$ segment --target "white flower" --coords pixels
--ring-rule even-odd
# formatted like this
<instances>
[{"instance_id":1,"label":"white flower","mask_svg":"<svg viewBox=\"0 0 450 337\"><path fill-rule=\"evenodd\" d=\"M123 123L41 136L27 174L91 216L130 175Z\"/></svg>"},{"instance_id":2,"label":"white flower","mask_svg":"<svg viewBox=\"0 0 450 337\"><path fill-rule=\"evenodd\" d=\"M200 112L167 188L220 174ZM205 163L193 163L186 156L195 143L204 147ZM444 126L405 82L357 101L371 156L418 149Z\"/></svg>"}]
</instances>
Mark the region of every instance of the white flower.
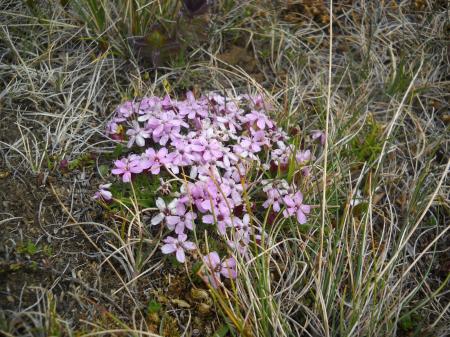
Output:
<instances>
[{"instance_id":1,"label":"white flower","mask_svg":"<svg viewBox=\"0 0 450 337\"><path fill-rule=\"evenodd\" d=\"M156 201L156 205L157 207L160 212L155 216L151 219L151 225L154 226L159 224L164 221L167 217L172 215L175 214L176 206L178 199L173 199L170 203L166 205L165 201L161 198L159 197Z\"/></svg>"},{"instance_id":2,"label":"white flower","mask_svg":"<svg viewBox=\"0 0 450 337\"><path fill-rule=\"evenodd\" d=\"M145 129L141 128L137 121L132 121L132 129L127 130L126 134L130 137L127 145L130 149L133 145L135 141L137 145L141 147L145 146L145 139L149 138L150 136L150 132Z\"/></svg>"}]
</instances>

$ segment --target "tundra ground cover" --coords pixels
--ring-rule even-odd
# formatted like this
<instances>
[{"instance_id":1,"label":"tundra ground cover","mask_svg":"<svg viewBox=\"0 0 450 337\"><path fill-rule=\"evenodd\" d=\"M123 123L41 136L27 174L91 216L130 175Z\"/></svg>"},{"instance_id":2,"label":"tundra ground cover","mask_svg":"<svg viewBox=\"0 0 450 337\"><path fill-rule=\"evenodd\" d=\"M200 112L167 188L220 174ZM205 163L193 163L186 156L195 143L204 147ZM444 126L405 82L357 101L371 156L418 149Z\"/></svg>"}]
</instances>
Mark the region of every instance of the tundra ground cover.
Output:
<instances>
[{"instance_id":1,"label":"tundra ground cover","mask_svg":"<svg viewBox=\"0 0 450 337\"><path fill-rule=\"evenodd\" d=\"M3 334L16 336L76 335L319 336L445 336L448 332L449 310L448 191L448 7L444 1L346 1L335 3L330 16L330 2L290 1L216 1L203 15L186 12L177 20L182 1L124 1L122 8L100 0L82 8L83 1L64 2L5 1L1 2L0 59L0 152L1 216L0 329ZM246 154L258 162L271 152L256 133L274 123L289 136L293 149L286 172L269 166L267 179L281 179L289 196L258 179L257 169L245 178L260 183L251 194L215 195L244 205L243 210L233 208L239 226L224 228L231 240L233 231L250 242L250 255L237 254L237 243L222 236L213 210L222 203L182 210L166 219L164 211L184 185L195 184L198 177L190 178L191 168L177 153L176 137L145 113L118 122L116 112L126 113L145 97L161 101L167 96L176 104L212 103L207 94L212 91L244 107L243 134L226 144L230 154ZM223 162L223 143L210 144L206 135L195 137L199 149L184 159L199 162L200 176L205 161ZM184 137L195 127L195 116L206 121L205 110L189 110L179 122L168 117ZM266 117L244 110L252 104L238 101L241 94L261 95L270 106ZM262 245L246 234L247 225L260 232ZM176 260L180 246L185 248L185 263ZM161 166L154 158L173 156ZM141 24L149 20L159 24L151 27ZM104 135L106 126L111 131L109 139ZM231 131L231 124L217 130ZM304 204L314 206L311 210L300 208ZM140 164L148 149L145 166ZM227 170L219 167L221 179ZM226 214L232 207L221 207ZM213 180L213 192L219 191Z\"/></svg>"}]
</instances>

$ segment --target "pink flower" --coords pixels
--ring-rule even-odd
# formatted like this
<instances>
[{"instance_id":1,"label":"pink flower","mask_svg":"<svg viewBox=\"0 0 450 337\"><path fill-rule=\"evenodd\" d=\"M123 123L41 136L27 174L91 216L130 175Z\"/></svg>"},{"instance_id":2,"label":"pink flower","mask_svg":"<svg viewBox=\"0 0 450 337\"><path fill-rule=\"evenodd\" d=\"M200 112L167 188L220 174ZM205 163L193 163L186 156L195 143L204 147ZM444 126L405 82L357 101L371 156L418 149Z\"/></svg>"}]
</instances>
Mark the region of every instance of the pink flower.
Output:
<instances>
[{"instance_id":1,"label":"pink flower","mask_svg":"<svg viewBox=\"0 0 450 337\"><path fill-rule=\"evenodd\" d=\"M295 157L297 162L297 163L301 164L306 162L310 160L311 158L311 154L310 150L300 151L302 150L298 151L297 152Z\"/></svg>"},{"instance_id":2,"label":"pink flower","mask_svg":"<svg viewBox=\"0 0 450 337\"><path fill-rule=\"evenodd\" d=\"M249 249L248 243L245 242L241 240L235 239L233 240L227 240L227 243L229 247L235 251L235 253L237 253L244 257L245 259L250 260Z\"/></svg>"},{"instance_id":3,"label":"pink flower","mask_svg":"<svg viewBox=\"0 0 450 337\"><path fill-rule=\"evenodd\" d=\"M99 185L99 187L98 191L94 194L93 198L97 200L100 199L106 201L110 201L112 198L112 193L108 190L112 184L110 183L106 184L103 184Z\"/></svg>"},{"instance_id":4,"label":"pink flower","mask_svg":"<svg viewBox=\"0 0 450 337\"><path fill-rule=\"evenodd\" d=\"M185 263L185 250L192 250L196 249L196 245L192 242L187 240L187 235L183 234L179 234L177 239L170 236L166 237L163 241L165 243L161 248L162 254L167 254L176 253L176 259L181 263Z\"/></svg>"},{"instance_id":5,"label":"pink flower","mask_svg":"<svg viewBox=\"0 0 450 337\"><path fill-rule=\"evenodd\" d=\"M226 228L231 226L232 224L232 219L230 216L229 212L224 213L220 212L216 212L214 217L212 214L208 214L202 217L202 219L203 223L208 224L216 224L218 232L222 235L226 235Z\"/></svg>"},{"instance_id":6,"label":"pink flower","mask_svg":"<svg viewBox=\"0 0 450 337\"><path fill-rule=\"evenodd\" d=\"M117 139L120 134L121 130L121 120L116 118L113 119L107 123L106 133L112 137L113 139Z\"/></svg>"},{"instance_id":7,"label":"pink flower","mask_svg":"<svg viewBox=\"0 0 450 337\"><path fill-rule=\"evenodd\" d=\"M191 211L187 212L185 207L182 203L177 208L175 215L171 215L166 217L167 227L171 230L175 229L175 234L183 234L186 227L192 231L195 225L194 220L198 217L195 213Z\"/></svg>"},{"instance_id":8,"label":"pink flower","mask_svg":"<svg viewBox=\"0 0 450 337\"><path fill-rule=\"evenodd\" d=\"M270 140L266 137L267 133L265 131L261 130L255 131L252 129L251 130L252 140L253 142L258 144L261 146L267 145L268 147L270 144Z\"/></svg>"},{"instance_id":9,"label":"pink flower","mask_svg":"<svg viewBox=\"0 0 450 337\"><path fill-rule=\"evenodd\" d=\"M151 225L158 225L174 233L164 239L161 244L163 254L174 254L179 262L186 262L186 252L195 248L194 244L187 239L187 233L195 228L197 220L210 225L208 229L223 236L221 240L230 247L245 260L252 255L251 243L268 244L268 236L258 225L258 216L264 213L264 208L273 210L268 214L270 223L281 212L285 218L295 217L301 225L306 222L312 206L303 204L303 195L293 190L287 179L288 164L296 161L303 175L311 166L312 154L310 150L297 149L288 135L266 113L267 106L260 95L244 95L234 100L227 97L211 93L197 99L192 92L187 92L185 101L171 100L169 96L163 98L152 96L125 103L118 107L112 120L108 125L108 133L113 138L129 141L127 146L139 149L139 155L130 155L114 162L112 173L119 176L123 182L130 182L136 174L143 172L159 177L147 176L152 186L160 180L160 186L151 189L156 193L156 212L151 214ZM202 258L206 267L204 279L215 287L221 285L220 277L236 278L236 262L233 258L223 261L215 251ZM106 201L113 198L108 184L100 186L94 197ZM257 215L252 219L245 206L247 201ZM324 141L323 132L317 131L310 137ZM260 189L266 193L266 198L260 199ZM150 187L146 185L136 187L140 190ZM171 199L166 201L158 196L166 197ZM259 209L252 207L262 205Z\"/></svg>"},{"instance_id":10,"label":"pink flower","mask_svg":"<svg viewBox=\"0 0 450 337\"><path fill-rule=\"evenodd\" d=\"M190 165L194 162L195 158L194 154L192 153L191 146L185 141L181 139L174 140L171 144L175 147L175 151L168 154L165 162L167 167L171 169L173 173L178 174L179 172L179 167L182 167Z\"/></svg>"},{"instance_id":11,"label":"pink flower","mask_svg":"<svg viewBox=\"0 0 450 337\"><path fill-rule=\"evenodd\" d=\"M150 169L150 172L155 175L160 173L160 169L166 162L166 158L168 154L168 152L167 148L163 147L156 152L154 148L148 148L143 156L143 162L142 166L146 169Z\"/></svg>"},{"instance_id":12,"label":"pink flower","mask_svg":"<svg viewBox=\"0 0 450 337\"><path fill-rule=\"evenodd\" d=\"M135 104L131 101L127 101L118 107L116 111L118 117L123 121L128 118L132 116L135 112Z\"/></svg>"},{"instance_id":13,"label":"pink flower","mask_svg":"<svg viewBox=\"0 0 450 337\"><path fill-rule=\"evenodd\" d=\"M209 178L203 185L204 192L203 199L197 207L202 213L209 212L216 214L218 223L224 221L226 222L229 217L231 210L234 206L233 199L228 198L231 192L230 188L225 184L221 184L217 186L213 179ZM215 223L211 220L207 220L207 223ZM208 216L207 219L211 219Z\"/></svg>"},{"instance_id":14,"label":"pink flower","mask_svg":"<svg viewBox=\"0 0 450 337\"><path fill-rule=\"evenodd\" d=\"M241 239L244 243L248 244L250 241L251 227L250 218L249 214L244 214L242 220L236 217L235 217L233 222L234 236L236 240L241 241Z\"/></svg>"},{"instance_id":15,"label":"pink flower","mask_svg":"<svg viewBox=\"0 0 450 337\"><path fill-rule=\"evenodd\" d=\"M218 127L224 131L226 131L231 138L236 138L235 134L242 129L242 125L245 118L243 115L244 110L239 108L237 105L230 101L226 106L216 107L216 110L220 110L218 112L224 114L222 115L214 116L215 118L214 122Z\"/></svg>"},{"instance_id":16,"label":"pink flower","mask_svg":"<svg viewBox=\"0 0 450 337\"><path fill-rule=\"evenodd\" d=\"M145 129L140 127L140 126L137 121L132 121L132 129L127 130L126 134L130 137L128 142L127 147L131 148L135 141L138 146L143 147L145 144L145 139L149 138L151 136L150 135L149 131Z\"/></svg>"},{"instance_id":17,"label":"pink flower","mask_svg":"<svg viewBox=\"0 0 450 337\"><path fill-rule=\"evenodd\" d=\"M271 159L278 165L287 165L289 161L289 159L292 153L292 149L290 145L285 145L285 144L281 142L278 144L279 148L272 151L271 154Z\"/></svg>"},{"instance_id":18,"label":"pink flower","mask_svg":"<svg viewBox=\"0 0 450 337\"><path fill-rule=\"evenodd\" d=\"M241 182L240 181L236 182L234 178L232 176L233 173L231 171L227 171L222 179L222 183L221 186L228 192L226 195L230 196L233 202L233 206L237 206L241 204L242 202L242 196L244 188L243 187Z\"/></svg>"},{"instance_id":19,"label":"pink flower","mask_svg":"<svg viewBox=\"0 0 450 337\"><path fill-rule=\"evenodd\" d=\"M143 170L140 157L136 155L131 155L127 158L123 158L114 162L115 168L111 172L115 175L122 175L122 182L130 182L132 173L135 174L141 173Z\"/></svg>"},{"instance_id":20,"label":"pink flower","mask_svg":"<svg viewBox=\"0 0 450 337\"><path fill-rule=\"evenodd\" d=\"M273 206L272 207L275 212L279 212L283 203L283 198L279 190L275 188L271 188L273 189L269 189L266 193L268 198L263 204L263 208L267 208L271 205Z\"/></svg>"},{"instance_id":21,"label":"pink flower","mask_svg":"<svg viewBox=\"0 0 450 337\"><path fill-rule=\"evenodd\" d=\"M237 155L243 158L250 157L248 158L256 159L255 153L256 153L262 150L261 145L258 141L253 138L248 138L250 137L243 136L233 148L233 152Z\"/></svg>"},{"instance_id":22,"label":"pink flower","mask_svg":"<svg viewBox=\"0 0 450 337\"><path fill-rule=\"evenodd\" d=\"M324 145L325 143L326 137L324 132L319 130L316 130L312 132L311 138L314 140L319 139L321 144Z\"/></svg>"},{"instance_id":23,"label":"pink flower","mask_svg":"<svg viewBox=\"0 0 450 337\"><path fill-rule=\"evenodd\" d=\"M201 104L201 101L196 100L193 93L189 90L186 94L186 100L182 102L179 102L177 106L179 110L180 116L187 116L188 119L202 118L206 118L208 115L208 109L206 104Z\"/></svg>"},{"instance_id":24,"label":"pink flower","mask_svg":"<svg viewBox=\"0 0 450 337\"><path fill-rule=\"evenodd\" d=\"M218 160L223 157L222 145L215 139L210 139L208 140L202 136L192 141L191 149L197 153L201 162L206 163L213 162Z\"/></svg>"},{"instance_id":25,"label":"pink flower","mask_svg":"<svg viewBox=\"0 0 450 337\"><path fill-rule=\"evenodd\" d=\"M250 123L250 125L252 125L256 124L257 127L261 130L267 129L266 128L266 127L270 129L274 127L274 123L273 122L265 113L253 110L249 114L245 115L246 121Z\"/></svg>"},{"instance_id":26,"label":"pink flower","mask_svg":"<svg viewBox=\"0 0 450 337\"><path fill-rule=\"evenodd\" d=\"M295 214L299 223L304 225L307 221L306 213L309 215L311 207L303 204L303 196L301 192L298 192L293 195L288 195L283 198L286 205L286 209L283 212L284 217L287 218Z\"/></svg>"},{"instance_id":27,"label":"pink flower","mask_svg":"<svg viewBox=\"0 0 450 337\"><path fill-rule=\"evenodd\" d=\"M162 105L160 99L157 97L149 97L151 98L146 97L141 100L138 105L138 113L140 116L138 117L138 121L142 122L146 121L155 116L159 115L162 111Z\"/></svg>"},{"instance_id":28,"label":"pink flower","mask_svg":"<svg viewBox=\"0 0 450 337\"><path fill-rule=\"evenodd\" d=\"M175 139L180 137L179 134L181 126L188 127L186 123L182 122L180 118L172 111L167 111L159 114L157 118L153 117L148 120L147 127L150 131L151 130L153 141L165 146L169 139Z\"/></svg>"},{"instance_id":29,"label":"pink flower","mask_svg":"<svg viewBox=\"0 0 450 337\"><path fill-rule=\"evenodd\" d=\"M202 213L208 212L208 208L201 207L205 200L209 200L207 192L205 187L206 183L202 181L198 181L195 183L190 183L183 185L182 190L183 195L179 200L186 205L194 205Z\"/></svg>"},{"instance_id":30,"label":"pink flower","mask_svg":"<svg viewBox=\"0 0 450 337\"><path fill-rule=\"evenodd\" d=\"M223 151L223 155L221 159L216 162L217 166L224 169L228 171L233 167L231 166L237 164L239 160L239 159L237 155L233 153L231 149L227 147L225 147L221 150Z\"/></svg>"},{"instance_id":31,"label":"pink flower","mask_svg":"<svg viewBox=\"0 0 450 337\"><path fill-rule=\"evenodd\" d=\"M207 255L203 257L203 261L209 273L202 277L204 281L212 285L212 287L217 288L221 283L221 275L227 278L235 279L237 275L236 266L236 262L234 258L229 258L223 261L221 261L219 256L217 252L212 252Z\"/></svg>"},{"instance_id":32,"label":"pink flower","mask_svg":"<svg viewBox=\"0 0 450 337\"><path fill-rule=\"evenodd\" d=\"M246 103L253 109L259 110L264 109L267 105L267 108L271 108L271 106L265 103L264 100L263 96L259 94L257 95L255 95L243 94L239 96L239 99L242 100L247 101Z\"/></svg>"}]
</instances>

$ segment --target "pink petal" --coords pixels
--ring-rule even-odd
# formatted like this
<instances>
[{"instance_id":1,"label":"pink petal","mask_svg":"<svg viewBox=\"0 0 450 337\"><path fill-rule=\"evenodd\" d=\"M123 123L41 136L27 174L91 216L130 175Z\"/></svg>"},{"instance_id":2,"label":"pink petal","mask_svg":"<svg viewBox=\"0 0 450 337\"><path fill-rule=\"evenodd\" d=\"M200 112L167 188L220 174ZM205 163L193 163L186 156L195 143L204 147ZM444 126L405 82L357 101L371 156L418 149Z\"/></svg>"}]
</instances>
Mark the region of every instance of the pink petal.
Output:
<instances>
[{"instance_id":1,"label":"pink petal","mask_svg":"<svg viewBox=\"0 0 450 337\"><path fill-rule=\"evenodd\" d=\"M161 250L164 255L165 254L169 254L175 252L177 250L175 245L173 244L166 244L161 247Z\"/></svg>"},{"instance_id":2,"label":"pink petal","mask_svg":"<svg viewBox=\"0 0 450 337\"><path fill-rule=\"evenodd\" d=\"M152 226L157 225L163 221L164 217L165 216L161 213L158 214L154 217L151 219L151 224L154 225Z\"/></svg>"},{"instance_id":3,"label":"pink petal","mask_svg":"<svg viewBox=\"0 0 450 337\"><path fill-rule=\"evenodd\" d=\"M177 260L181 263L184 263L185 261L185 253L184 251L181 247L176 250L176 256Z\"/></svg>"},{"instance_id":4,"label":"pink petal","mask_svg":"<svg viewBox=\"0 0 450 337\"><path fill-rule=\"evenodd\" d=\"M233 258L229 258L225 260L224 260L222 264L223 267L234 268L236 267L236 260Z\"/></svg>"},{"instance_id":5,"label":"pink petal","mask_svg":"<svg viewBox=\"0 0 450 337\"><path fill-rule=\"evenodd\" d=\"M304 212L302 213L309 214L311 210L311 206L309 205L302 205L301 204L300 209Z\"/></svg>"},{"instance_id":6,"label":"pink petal","mask_svg":"<svg viewBox=\"0 0 450 337\"><path fill-rule=\"evenodd\" d=\"M188 91L186 94L186 97L189 102L194 102L195 100L194 93L193 95L192 91Z\"/></svg>"},{"instance_id":7,"label":"pink petal","mask_svg":"<svg viewBox=\"0 0 450 337\"><path fill-rule=\"evenodd\" d=\"M128 165L121 160L116 160L115 162L114 160L114 165L118 168L124 168Z\"/></svg>"},{"instance_id":8,"label":"pink petal","mask_svg":"<svg viewBox=\"0 0 450 337\"><path fill-rule=\"evenodd\" d=\"M176 209L176 213L179 215L184 215L186 212L186 208L183 203L179 202L178 204L177 202Z\"/></svg>"},{"instance_id":9,"label":"pink petal","mask_svg":"<svg viewBox=\"0 0 450 337\"><path fill-rule=\"evenodd\" d=\"M164 128L163 125L159 125L153 132L153 136L156 137L160 137L162 133Z\"/></svg>"},{"instance_id":10,"label":"pink petal","mask_svg":"<svg viewBox=\"0 0 450 337\"><path fill-rule=\"evenodd\" d=\"M211 275L207 275L202 277L202 278L205 282L210 284L213 288L218 288L221 283L220 280L220 274L218 273L214 273Z\"/></svg>"},{"instance_id":11,"label":"pink petal","mask_svg":"<svg viewBox=\"0 0 450 337\"><path fill-rule=\"evenodd\" d=\"M295 205L295 203L293 199L289 196L285 196L283 199L287 206L292 207L296 206Z\"/></svg>"},{"instance_id":12,"label":"pink petal","mask_svg":"<svg viewBox=\"0 0 450 337\"><path fill-rule=\"evenodd\" d=\"M213 158L211 155L210 151L205 151L203 155L203 159L208 162Z\"/></svg>"},{"instance_id":13,"label":"pink petal","mask_svg":"<svg viewBox=\"0 0 450 337\"><path fill-rule=\"evenodd\" d=\"M174 226L175 225L179 223L180 221L180 217L178 216L167 216L166 218L167 224Z\"/></svg>"},{"instance_id":14,"label":"pink petal","mask_svg":"<svg viewBox=\"0 0 450 337\"><path fill-rule=\"evenodd\" d=\"M131 174L130 172L126 172L124 173L122 178L123 182L130 182L131 180Z\"/></svg>"},{"instance_id":15,"label":"pink petal","mask_svg":"<svg viewBox=\"0 0 450 337\"><path fill-rule=\"evenodd\" d=\"M223 276L228 278L235 279L237 277L237 273L235 269L229 268L228 268L224 265L222 268L221 273Z\"/></svg>"},{"instance_id":16,"label":"pink petal","mask_svg":"<svg viewBox=\"0 0 450 337\"><path fill-rule=\"evenodd\" d=\"M152 174L156 175L160 173L160 166L158 165L153 165L151 169L150 170Z\"/></svg>"},{"instance_id":17,"label":"pink petal","mask_svg":"<svg viewBox=\"0 0 450 337\"><path fill-rule=\"evenodd\" d=\"M196 249L196 245L192 242L188 241L184 243L183 242L183 247L187 250L192 250Z\"/></svg>"},{"instance_id":18,"label":"pink petal","mask_svg":"<svg viewBox=\"0 0 450 337\"><path fill-rule=\"evenodd\" d=\"M213 269L217 268L215 267L220 264L220 260L219 256L217 252L212 252L202 258L204 262L209 268Z\"/></svg>"},{"instance_id":19,"label":"pink petal","mask_svg":"<svg viewBox=\"0 0 450 337\"><path fill-rule=\"evenodd\" d=\"M297 204L301 204L303 200L303 194L301 192L297 192L294 197L294 199Z\"/></svg>"},{"instance_id":20,"label":"pink petal","mask_svg":"<svg viewBox=\"0 0 450 337\"><path fill-rule=\"evenodd\" d=\"M183 222L179 222L179 224L178 222L175 228L175 233L180 235L184 233L185 224Z\"/></svg>"},{"instance_id":21,"label":"pink petal","mask_svg":"<svg viewBox=\"0 0 450 337\"><path fill-rule=\"evenodd\" d=\"M166 156L168 152L167 148L164 147L162 148L158 151L158 157L164 157Z\"/></svg>"},{"instance_id":22,"label":"pink petal","mask_svg":"<svg viewBox=\"0 0 450 337\"><path fill-rule=\"evenodd\" d=\"M194 225L192 220L188 220L185 224L184 223L185 227L191 230L193 230L193 227Z\"/></svg>"},{"instance_id":23,"label":"pink petal","mask_svg":"<svg viewBox=\"0 0 450 337\"><path fill-rule=\"evenodd\" d=\"M165 243L174 244L177 242L177 238L176 240L175 238L171 236L167 236L163 241Z\"/></svg>"},{"instance_id":24,"label":"pink petal","mask_svg":"<svg viewBox=\"0 0 450 337\"><path fill-rule=\"evenodd\" d=\"M257 126L261 129L264 129L265 127L265 121L262 119L258 119L257 124L256 122Z\"/></svg>"},{"instance_id":25,"label":"pink petal","mask_svg":"<svg viewBox=\"0 0 450 337\"><path fill-rule=\"evenodd\" d=\"M217 227L219 234L224 235L226 234L226 226L224 222L222 221L221 221L217 223Z\"/></svg>"},{"instance_id":26,"label":"pink petal","mask_svg":"<svg viewBox=\"0 0 450 337\"><path fill-rule=\"evenodd\" d=\"M280 205L277 201L277 203L273 203L273 209L275 212L279 212L280 210Z\"/></svg>"},{"instance_id":27,"label":"pink petal","mask_svg":"<svg viewBox=\"0 0 450 337\"><path fill-rule=\"evenodd\" d=\"M214 224L215 222L213 215L204 215L202 219L203 223L208 224Z\"/></svg>"},{"instance_id":28,"label":"pink petal","mask_svg":"<svg viewBox=\"0 0 450 337\"><path fill-rule=\"evenodd\" d=\"M155 153L155 150L152 148L148 148L145 152L145 154L149 157L154 157Z\"/></svg>"},{"instance_id":29,"label":"pink petal","mask_svg":"<svg viewBox=\"0 0 450 337\"><path fill-rule=\"evenodd\" d=\"M211 210L211 201L209 200L205 200L201 202L201 207L206 210Z\"/></svg>"},{"instance_id":30,"label":"pink petal","mask_svg":"<svg viewBox=\"0 0 450 337\"><path fill-rule=\"evenodd\" d=\"M200 152L204 151L204 146L200 145L192 144L191 147L192 150L196 152Z\"/></svg>"},{"instance_id":31,"label":"pink petal","mask_svg":"<svg viewBox=\"0 0 450 337\"><path fill-rule=\"evenodd\" d=\"M307 221L306 215L300 210L298 210L297 213L297 219L300 224L305 224Z\"/></svg>"},{"instance_id":32,"label":"pink petal","mask_svg":"<svg viewBox=\"0 0 450 337\"><path fill-rule=\"evenodd\" d=\"M143 168L140 165L136 166L130 167L130 172L137 174L137 173L141 173L143 170Z\"/></svg>"},{"instance_id":33,"label":"pink petal","mask_svg":"<svg viewBox=\"0 0 450 337\"><path fill-rule=\"evenodd\" d=\"M101 192L100 190L100 193L103 197L105 200L111 200L112 198L112 193L110 191L102 190Z\"/></svg>"}]
</instances>

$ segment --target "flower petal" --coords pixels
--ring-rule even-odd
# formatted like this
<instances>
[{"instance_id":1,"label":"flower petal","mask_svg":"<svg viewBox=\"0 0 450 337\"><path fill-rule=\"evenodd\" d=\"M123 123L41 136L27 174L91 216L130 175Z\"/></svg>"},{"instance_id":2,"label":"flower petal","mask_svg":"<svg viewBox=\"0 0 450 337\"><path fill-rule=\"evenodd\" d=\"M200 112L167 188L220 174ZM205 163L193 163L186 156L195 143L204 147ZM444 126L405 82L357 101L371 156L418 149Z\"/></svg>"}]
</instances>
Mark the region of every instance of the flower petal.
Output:
<instances>
[{"instance_id":1,"label":"flower petal","mask_svg":"<svg viewBox=\"0 0 450 337\"><path fill-rule=\"evenodd\" d=\"M151 219L151 225L155 226L156 225L160 224L163 220L164 219L164 215L161 213L158 214Z\"/></svg>"},{"instance_id":2,"label":"flower petal","mask_svg":"<svg viewBox=\"0 0 450 337\"><path fill-rule=\"evenodd\" d=\"M130 182L131 180L131 174L130 172L126 172L124 173L122 178L123 182Z\"/></svg>"},{"instance_id":3,"label":"flower petal","mask_svg":"<svg viewBox=\"0 0 450 337\"><path fill-rule=\"evenodd\" d=\"M164 255L165 254L169 254L175 252L177 249L175 244L166 244L161 247L161 250Z\"/></svg>"},{"instance_id":4,"label":"flower petal","mask_svg":"<svg viewBox=\"0 0 450 337\"><path fill-rule=\"evenodd\" d=\"M306 215L299 209L297 212L297 219L300 224L305 224L307 221Z\"/></svg>"},{"instance_id":5,"label":"flower petal","mask_svg":"<svg viewBox=\"0 0 450 337\"><path fill-rule=\"evenodd\" d=\"M167 216L166 218L167 224L171 225L172 226L173 226L179 223L180 221L180 217L178 216Z\"/></svg>"},{"instance_id":6,"label":"flower petal","mask_svg":"<svg viewBox=\"0 0 450 337\"><path fill-rule=\"evenodd\" d=\"M156 201L156 205L159 210L162 210L166 208L165 202L160 196Z\"/></svg>"},{"instance_id":7,"label":"flower petal","mask_svg":"<svg viewBox=\"0 0 450 337\"><path fill-rule=\"evenodd\" d=\"M184 263L185 261L185 253L183 249L184 248L179 247L176 251L176 256L177 260L181 263Z\"/></svg>"},{"instance_id":8,"label":"flower petal","mask_svg":"<svg viewBox=\"0 0 450 337\"><path fill-rule=\"evenodd\" d=\"M192 250L196 249L196 247L195 243L188 241L187 241L183 243L183 247L187 250Z\"/></svg>"},{"instance_id":9,"label":"flower petal","mask_svg":"<svg viewBox=\"0 0 450 337\"><path fill-rule=\"evenodd\" d=\"M212 252L202 258L204 262L209 268L213 269L217 268L215 267L220 264L220 258L217 252Z\"/></svg>"}]
</instances>

